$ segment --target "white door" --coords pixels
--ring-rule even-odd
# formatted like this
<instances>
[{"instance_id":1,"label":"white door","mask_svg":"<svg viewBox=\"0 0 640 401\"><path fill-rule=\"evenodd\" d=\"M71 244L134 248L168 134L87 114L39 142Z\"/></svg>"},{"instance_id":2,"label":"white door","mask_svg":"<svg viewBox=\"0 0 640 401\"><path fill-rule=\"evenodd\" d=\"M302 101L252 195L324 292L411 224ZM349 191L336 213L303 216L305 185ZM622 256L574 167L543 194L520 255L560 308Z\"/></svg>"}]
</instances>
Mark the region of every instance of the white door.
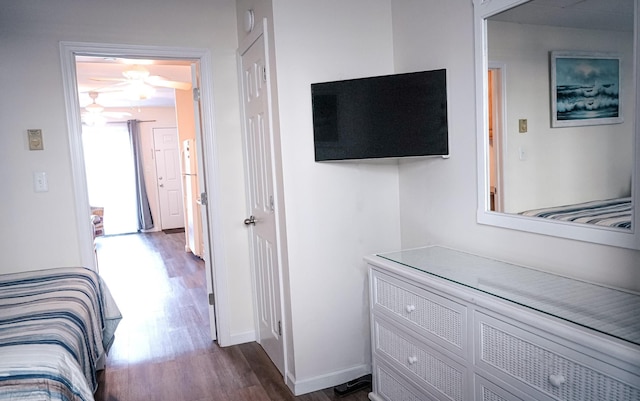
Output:
<instances>
[{"instance_id":1,"label":"white door","mask_svg":"<svg viewBox=\"0 0 640 401\"><path fill-rule=\"evenodd\" d=\"M177 128L153 128L153 134L157 179L157 185L159 198L160 214L160 228L164 230L184 227L184 217L182 187L182 179L180 165L180 150L178 142Z\"/></svg>"},{"instance_id":2,"label":"white door","mask_svg":"<svg viewBox=\"0 0 640 401\"><path fill-rule=\"evenodd\" d=\"M252 264L256 288L255 300L259 342L281 373L284 371L284 352L282 334L282 321L280 283L280 267L278 263L276 225L272 161L272 147L266 73L264 36L260 36L241 56L242 88L243 92L245 141L248 166L247 176L249 189L250 217L245 222L251 229Z\"/></svg>"}]
</instances>

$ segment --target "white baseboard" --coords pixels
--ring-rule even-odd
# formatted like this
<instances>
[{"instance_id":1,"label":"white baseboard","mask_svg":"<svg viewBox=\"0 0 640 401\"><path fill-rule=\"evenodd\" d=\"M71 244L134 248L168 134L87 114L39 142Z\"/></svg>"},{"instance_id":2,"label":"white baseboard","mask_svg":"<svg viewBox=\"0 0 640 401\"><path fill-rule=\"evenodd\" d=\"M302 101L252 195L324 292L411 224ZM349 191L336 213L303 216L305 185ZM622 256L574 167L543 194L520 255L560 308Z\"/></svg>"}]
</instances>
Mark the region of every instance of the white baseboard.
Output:
<instances>
[{"instance_id":1,"label":"white baseboard","mask_svg":"<svg viewBox=\"0 0 640 401\"><path fill-rule=\"evenodd\" d=\"M371 364L362 364L354 367L307 379L298 380L289 373L285 376L286 384L296 396L324 389L336 386L366 375L371 373Z\"/></svg>"}]
</instances>

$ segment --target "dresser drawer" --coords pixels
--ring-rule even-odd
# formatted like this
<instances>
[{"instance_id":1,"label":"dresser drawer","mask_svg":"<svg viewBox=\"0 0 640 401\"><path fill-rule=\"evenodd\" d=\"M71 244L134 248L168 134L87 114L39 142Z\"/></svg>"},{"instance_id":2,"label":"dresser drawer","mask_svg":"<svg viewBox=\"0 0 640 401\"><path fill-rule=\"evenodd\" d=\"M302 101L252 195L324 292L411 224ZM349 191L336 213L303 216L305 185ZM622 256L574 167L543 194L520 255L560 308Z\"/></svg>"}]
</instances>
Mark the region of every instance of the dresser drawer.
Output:
<instances>
[{"instance_id":1,"label":"dresser drawer","mask_svg":"<svg viewBox=\"0 0 640 401\"><path fill-rule=\"evenodd\" d=\"M378 396L387 401L422 401L434 399L425 394L417 387L409 382L388 365L378 359L373 366L375 380L373 390Z\"/></svg>"},{"instance_id":2,"label":"dresser drawer","mask_svg":"<svg viewBox=\"0 0 640 401\"><path fill-rule=\"evenodd\" d=\"M444 352L439 352L434 344L430 344L423 339L419 338L388 321L380 318L374 318L373 324L374 330L373 344L374 358L380 358L386 360L399 371L417 383L428 392L437 396L437 400L447 400L464 401L469 399L467 392L467 369L461 364L448 357Z\"/></svg>"},{"instance_id":3,"label":"dresser drawer","mask_svg":"<svg viewBox=\"0 0 640 401\"><path fill-rule=\"evenodd\" d=\"M517 387L524 385L524 391L529 394L531 390L540 391L542 398L550 397L554 399L565 400L595 401L600 400L640 400L640 377L587 355L587 351L579 352L575 349L566 347L547 338L531 333L533 329L522 325L517 326L481 313L476 313L475 318L476 339L478 343L476 347L476 366L489 371L497 377Z\"/></svg>"},{"instance_id":4,"label":"dresser drawer","mask_svg":"<svg viewBox=\"0 0 640 401\"><path fill-rule=\"evenodd\" d=\"M474 377L474 383L475 401L545 401L546 399L535 399L528 396L498 381L497 382L501 384L497 384L493 381L477 374Z\"/></svg>"},{"instance_id":5,"label":"dresser drawer","mask_svg":"<svg viewBox=\"0 0 640 401\"><path fill-rule=\"evenodd\" d=\"M374 312L380 311L386 315L417 331L432 341L454 353L463 357L467 356L467 308L463 305L386 274L372 270L372 307Z\"/></svg>"}]
</instances>

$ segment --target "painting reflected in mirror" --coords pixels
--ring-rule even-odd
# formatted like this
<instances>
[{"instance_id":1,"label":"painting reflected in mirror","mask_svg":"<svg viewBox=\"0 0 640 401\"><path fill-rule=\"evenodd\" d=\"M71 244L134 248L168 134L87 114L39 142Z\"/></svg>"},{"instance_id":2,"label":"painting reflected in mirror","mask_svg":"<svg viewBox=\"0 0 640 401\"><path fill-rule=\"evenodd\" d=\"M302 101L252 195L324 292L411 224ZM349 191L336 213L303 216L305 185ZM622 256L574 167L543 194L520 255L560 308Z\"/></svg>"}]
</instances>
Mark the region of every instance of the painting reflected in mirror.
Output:
<instances>
[{"instance_id":1,"label":"painting reflected in mirror","mask_svg":"<svg viewBox=\"0 0 640 401\"><path fill-rule=\"evenodd\" d=\"M488 118L487 142L488 200L487 209L495 212L602 226L618 230L632 229L634 150L636 101L634 59L634 0L570 2L561 7L555 2L534 0L488 18L486 23L488 80L487 107ZM556 64L559 59L563 70Z\"/></svg>"}]
</instances>

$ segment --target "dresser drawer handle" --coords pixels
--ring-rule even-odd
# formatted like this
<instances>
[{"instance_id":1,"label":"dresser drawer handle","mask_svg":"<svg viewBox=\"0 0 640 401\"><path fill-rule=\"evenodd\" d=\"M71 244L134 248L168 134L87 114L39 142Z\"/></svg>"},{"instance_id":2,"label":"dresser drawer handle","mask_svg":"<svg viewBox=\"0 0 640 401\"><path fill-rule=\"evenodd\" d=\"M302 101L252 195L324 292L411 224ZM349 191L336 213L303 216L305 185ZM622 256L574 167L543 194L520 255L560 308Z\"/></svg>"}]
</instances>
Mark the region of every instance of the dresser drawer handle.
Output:
<instances>
[{"instance_id":1,"label":"dresser drawer handle","mask_svg":"<svg viewBox=\"0 0 640 401\"><path fill-rule=\"evenodd\" d=\"M566 380L564 376L560 375L553 375L553 374L549 376L549 381L553 387L559 387L566 382Z\"/></svg>"},{"instance_id":2,"label":"dresser drawer handle","mask_svg":"<svg viewBox=\"0 0 640 401\"><path fill-rule=\"evenodd\" d=\"M407 313L411 313L412 312L416 309L415 305L407 305L406 308L405 307Z\"/></svg>"},{"instance_id":3,"label":"dresser drawer handle","mask_svg":"<svg viewBox=\"0 0 640 401\"><path fill-rule=\"evenodd\" d=\"M408 360L409 365L412 365L416 363L417 361L417 357L415 356L410 356L409 355Z\"/></svg>"}]
</instances>

